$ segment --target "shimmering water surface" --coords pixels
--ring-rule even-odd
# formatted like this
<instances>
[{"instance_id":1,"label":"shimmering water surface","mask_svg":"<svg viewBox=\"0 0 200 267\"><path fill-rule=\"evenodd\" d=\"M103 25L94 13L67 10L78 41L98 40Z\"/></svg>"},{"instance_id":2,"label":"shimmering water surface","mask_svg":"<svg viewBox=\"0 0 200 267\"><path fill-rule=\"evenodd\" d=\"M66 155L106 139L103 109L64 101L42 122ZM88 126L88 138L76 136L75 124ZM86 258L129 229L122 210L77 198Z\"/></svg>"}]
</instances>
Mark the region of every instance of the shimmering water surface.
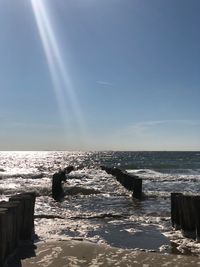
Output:
<instances>
[{"instance_id":1,"label":"shimmering water surface","mask_svg":"<svg viewBox=\"0 0 200 267\"><path fill-rule=\"evenodd\" d=\"M142 249L181 253L200 253L199 244L194 241L183 238L179 231L172 231L170 217L170 192L180 192L199 193L200 177L200 152L0 152L0 199L7 199L9 195L19 192L34 190L38 193L35 212L36 216L35 222L36 230L39 240L52 239L77 239L100 243L105 243L111 246L132 249ZM143 179L143 187L144 197L142 201L133 200L130 193L118 183L115 178L100 169L100 165L114 166L135 174ZM75 165L75 170L70 174L65 186L66 195L63 202L59 203L54 201L51 196L51 181L53 173L69 165Z\"/></svg>"}]
</instances>

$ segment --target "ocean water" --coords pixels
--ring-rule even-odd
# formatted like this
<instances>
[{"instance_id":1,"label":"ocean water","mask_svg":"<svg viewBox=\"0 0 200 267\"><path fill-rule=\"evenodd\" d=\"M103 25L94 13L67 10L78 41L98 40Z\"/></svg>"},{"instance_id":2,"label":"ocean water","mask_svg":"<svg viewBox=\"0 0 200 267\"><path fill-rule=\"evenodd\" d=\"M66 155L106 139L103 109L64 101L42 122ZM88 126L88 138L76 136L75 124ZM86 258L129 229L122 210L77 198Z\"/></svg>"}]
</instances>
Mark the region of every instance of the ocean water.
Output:
<instances>
[{"instance_id":1,"label":"ocean water","mask_svg":"<svg viewBox=\"0 0 200 267\"><path fill-rule=\"evenodd\" d=\"M67 152L57 151L55 152L0 152L0 200L6 199L17 192L36 191L37 197L35 211L35 222L36 240L66 240L73 239L89 241L127 249L158 251L165 253L192 254L197 255L200 251L200 246L196 241L183 238L180 231L174 231L171 226L170 215L170 192L183 192L199 194L200 186L200 152L114 152L110 151L104 152ZM100 165L112 167L117 167L137 175L142 178L144 199L140 201L132 199L131 193L122 187L113 176L100 169ZM61 168L69 165L75 166L75 170L71 172L64 186L66 194L62 202L55 202L51 196L51 187L52 175Z\"/></svg>"}]
</instances>

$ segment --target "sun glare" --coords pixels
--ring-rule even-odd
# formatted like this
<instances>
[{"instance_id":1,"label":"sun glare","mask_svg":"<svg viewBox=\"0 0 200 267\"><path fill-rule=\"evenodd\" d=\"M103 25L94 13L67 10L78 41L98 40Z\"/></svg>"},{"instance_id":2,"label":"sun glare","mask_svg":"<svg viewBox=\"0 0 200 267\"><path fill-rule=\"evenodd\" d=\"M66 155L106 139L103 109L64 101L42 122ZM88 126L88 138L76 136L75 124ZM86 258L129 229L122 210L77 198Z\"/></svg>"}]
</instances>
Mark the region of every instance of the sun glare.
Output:
<instances>
[{"instance_id":1,"label":"sun glare","mask_svg":"<svg viewBox=\"0 0 200 267\"><path fill-rule=\"evenodd\" d=\"M48 65L53 84L54 89L57 100L64 125L67 130L68 121L70 114L69 109L66 104L67 97L70 101L73 112L81 134L83 139L86 139L86 132L85 125L81 110L76 96L75 89L72 84L69 73L66 63L62 59L61 53L55 32L53 29L46 5L46 2L41 0L31 0L31 4L37 25L39 33L44 50Z\"/></svg>"}]
</instances>

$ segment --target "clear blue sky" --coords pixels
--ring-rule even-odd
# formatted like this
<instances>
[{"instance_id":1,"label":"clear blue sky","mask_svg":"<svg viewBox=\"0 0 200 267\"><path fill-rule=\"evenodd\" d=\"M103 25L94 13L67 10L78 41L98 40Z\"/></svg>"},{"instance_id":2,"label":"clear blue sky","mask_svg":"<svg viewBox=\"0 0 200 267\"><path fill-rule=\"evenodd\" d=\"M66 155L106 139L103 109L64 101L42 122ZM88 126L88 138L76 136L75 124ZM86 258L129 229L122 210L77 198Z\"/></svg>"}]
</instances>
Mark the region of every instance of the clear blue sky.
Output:
<instances>
[{"instance_id":1,"label":"clear blue sky","mask_svg":"<svg viewBox=\"0 0 200 267\"><path fill-rule=\"evenodd\" d=\"M0 150L42 150L46 149L79 150L103 150L107 149L122 150L200 150L200 23L200 0L192 0L70 0L1 0L0 6Z\"/></svg>"}]
</instances>

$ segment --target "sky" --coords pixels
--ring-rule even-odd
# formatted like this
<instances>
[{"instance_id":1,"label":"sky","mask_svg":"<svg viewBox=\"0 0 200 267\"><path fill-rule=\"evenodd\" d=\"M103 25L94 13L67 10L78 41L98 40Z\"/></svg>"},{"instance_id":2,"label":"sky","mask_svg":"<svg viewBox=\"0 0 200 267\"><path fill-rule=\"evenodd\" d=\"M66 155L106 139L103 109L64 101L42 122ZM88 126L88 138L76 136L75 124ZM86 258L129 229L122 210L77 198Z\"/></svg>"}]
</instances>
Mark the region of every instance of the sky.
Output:
<instances>
[{"instance_id":1,"label":"sky","mask_svg":"<svg viewBox=\"0 0 200 267\"><path fill-rule=\"evenodd\" d=\"M133 150L137 151L156 150L200 150L200 74L200 30L200 0L50 0L0 0L0 150Z\"/></svg>"}]
</instances>

